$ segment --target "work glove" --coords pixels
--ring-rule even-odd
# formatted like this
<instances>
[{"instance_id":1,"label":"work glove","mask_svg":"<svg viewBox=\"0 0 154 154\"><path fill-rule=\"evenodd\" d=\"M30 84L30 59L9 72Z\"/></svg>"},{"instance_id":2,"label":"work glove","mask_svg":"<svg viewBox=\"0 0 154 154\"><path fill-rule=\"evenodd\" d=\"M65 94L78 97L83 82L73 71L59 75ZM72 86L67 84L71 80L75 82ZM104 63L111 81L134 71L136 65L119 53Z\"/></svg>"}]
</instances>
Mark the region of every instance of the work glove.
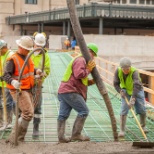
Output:
<instances>
[{"instance_id":1,"label":"work glove","mask_svg":"<svg viewBox=\"0 0 154 154\"><path fill-rule=\"evenodd\" d=\"M16 80L12 80L11 83L11 84L15 89L19 89L21 85L21 83Z\"/></svg>"},{"instance_id":2,"label":"work glove","mask_svg":"<svg viewBox=\"0 0 154 154\"><path fill-rule=\"evenodd\" d=\"M128 105L130 109L134 106L135 102L135 98L132 98L131 96L129 103L129 105Z\"/></svg>"},{"instance_id":3,"label":"work glove","mask_svg":"<svg viewBox=\"0 0 154 154\"><path fill-rule=\"evenodd\" d=\"M124 98L126 97L126 94L122 88L120 91L120 94L123 99Z\"/></svg>"},{"instance_id":4,"label":"work glove","mask_svg":"<svg viewBox=\"0 0 154 154\"><path fill-rule=\"evenodd\" d=\"M95 60L90 60L87 65L86 67L89 71L90 73L96 65L94 61Z\"/></svg>"},{"instance_id":5,"label":"work glove","mask_svg":"<svg viewBox=\"0 0 154 154\"><path fill-rule=\"evenodd\" d=\"M43 71L41 69L37 69L36 71L36 75L38 75L41 77L45 76L45 72L41 72ZM37 76L37 77L38 77L39 76Z\"/></svg>"},{"instance_id":6,"label":"work glove","mask_svg":"<svg viewBox=\"0 0 154 154\"><path fill-rule=\"evenodd\" d=\"M89 81L88 79L88 86L95 84L95 83L94 79L90 79Z\"/></svg>"},{"instance_id":7,"label":"work glove","mask_svg":"<svg viewBox=\"0 0 154 154\"><path fill-rule=\"evenodd\" d=\"M35 79L40 79L40 75L36 74L38 75L35 75Z\"/></svg>"}]
</instances>

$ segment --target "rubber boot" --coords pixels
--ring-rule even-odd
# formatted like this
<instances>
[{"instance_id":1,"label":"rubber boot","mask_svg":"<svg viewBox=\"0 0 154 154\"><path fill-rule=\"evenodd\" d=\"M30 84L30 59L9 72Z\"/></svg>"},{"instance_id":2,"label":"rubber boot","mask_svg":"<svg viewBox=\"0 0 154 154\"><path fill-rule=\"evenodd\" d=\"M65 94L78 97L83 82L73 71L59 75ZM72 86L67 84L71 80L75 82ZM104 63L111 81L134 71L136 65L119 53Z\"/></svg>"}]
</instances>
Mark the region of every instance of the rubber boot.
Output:
<instances>
[{"instance_id":1,"label":"rubber boot","mask_svg":"<svg viewBox=\"0 0 154 154\"><path fill-rule=\"evenodd\" d=\"M11 129L12 127L12 121L13 111L11 110L7 110L7 121L5 122L3 122L3 127L0 128L0 131L4 131L6 129Z\"/></svg>"},{"instance_id":2,"label":"rubber boot","mask_svg":"<svg viewBox=\"0 0 154 154\"><path fill-rule=\"evenodd\" d=\"M4 110L0 109L0 130L3 126L3 111Z\"/></svg>"},{"instance_id":3,"label":"rubber boot","mask_svg":"<svg viewBox=\"0 0 154 154\"><path fill-rule=\"evenodd\" d=\"M90 141L90 138L87 136L85 136L81 135L81 131L82 131L85 121L87 117L79 117L77 116L76 120L75 120L72 132L72 133L71 141L75 140L73 141Z\"/></svg>"},{"instance_id":4,"label":"rubber boot","mask_svg":"<svg viewBox=\"0 0 154 154\"><path fill-rule=\"evenodd\" d=\"M145 133L148 133L148 131L145 126L146 126L146 114L140 114L140 123L142 128Z\"/></svg>"},{"instance_id":5,"label":"rubber boot","mask_svg":"<svg viewBox=\"0 0 154 154\"><path fill-rule=\"evenodd\" d=\"M32 138L34 139L38 139L40 134L39 131L39 125L41 121L41 119L39 118L34 117L33 120L33 131Z\"/></svg>"},{"instance_id":6,"label":"rubber boot","mask_svg":"<svg viewBox=\"0 0 154 154\"><path fill-rule=\"evenodd\" d=\"M6 129L11 129L12 128L12 124L13 114L13 110L8 110L7 113L7 122Z\"/></svg>"},{"instance_id":7,"label":"rubber boot","mask_svg":"<svg viewBox=\"0 0 154 154\"><path fill-rule=\"evenodd\" d=\"M120 131L118 135L118 137L124 137L125 135L125 130L126 120L127 116L125 115L121 115L120 118Z\"/></svg>"},{"instance_id":8,"label":"rubber boot","mask_svg":"<svg viewBox=\"0 0 154 154\"><path fill-rule=\"evenodd\" d=\"M58 135L59 143L66 143L70 142L70 138L66 138L64 134L65 134L65 126L66 120L58 120L57 123L57 127Z\"/></svg>"},{"instance_id":9,"label":"rubber boot","mask_svg":"<svg viewBox=\"0 0 154 154\"><path fill-rule=\"evenodd\" d=\"M18 130L17 135L18 133L17 140L18 141L24 141L25 135L26 135L29 123L29 121L24 120L21 116L18 120ZM14 125L14 128L13 128L11 133L7 140L6 139L6 143L10 143L12 145L16 144L15 143L15 136L16 128Z\"/></svg>"}]
</instances>

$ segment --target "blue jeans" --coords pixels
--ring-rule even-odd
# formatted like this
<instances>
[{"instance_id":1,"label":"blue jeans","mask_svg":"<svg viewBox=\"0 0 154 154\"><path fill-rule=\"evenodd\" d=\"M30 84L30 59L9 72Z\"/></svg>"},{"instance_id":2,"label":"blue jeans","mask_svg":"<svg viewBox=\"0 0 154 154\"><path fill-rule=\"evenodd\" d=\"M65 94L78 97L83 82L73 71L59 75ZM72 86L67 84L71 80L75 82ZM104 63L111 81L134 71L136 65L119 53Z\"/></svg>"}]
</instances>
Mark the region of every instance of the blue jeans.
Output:
<instances>
[{"instance_id":1,"label":"blue jeans","mask_svg":"<svg viewBox=\"0 0 154 154\"><path fill-rule=\"evenodd\" d=\"M87 106L85 101L81 95L77 93L66 93L62 94L58 94L58 98L60 102L60 106L58 120L66 120L69 116L72 109L73 109L78 112L78 116L83 117L87 117L89 113L89 110Z\"/></svg>"},{"instance_id":2,"label":"blue jeans","mask_svg":"<svg viewBox=\"0 0 154 154\"><path fill-rule=\"evenodd\" d=\"M135 108L136 113L139 114L146 114L145 100L144 91L142 90L138 92L134 106ZM127 115L128 114L129 108L124 98L121 98L121 102L122 100L121 104L121 108L120 115ZM130 100L131 96L127 94L125 89L122 90L125 91L126 95L128 100Z\"/></svg>"},{"instance_id":3,"label":"blue jeans","mask_svg":"<svg viewBox=\"0 0 154 154\"><path fill-rule=\"evenodd\" d=\"M9 90L9 89L5 87L4 89L6 101L7 110L11 111L14 107L15 109L15 102L14 102ZM0 109L3 109L2 96L3 98L2 93L2 89L0 86ZM3 101L4 101L4 100L3 99Z\"/></svg>"}]
</instances>

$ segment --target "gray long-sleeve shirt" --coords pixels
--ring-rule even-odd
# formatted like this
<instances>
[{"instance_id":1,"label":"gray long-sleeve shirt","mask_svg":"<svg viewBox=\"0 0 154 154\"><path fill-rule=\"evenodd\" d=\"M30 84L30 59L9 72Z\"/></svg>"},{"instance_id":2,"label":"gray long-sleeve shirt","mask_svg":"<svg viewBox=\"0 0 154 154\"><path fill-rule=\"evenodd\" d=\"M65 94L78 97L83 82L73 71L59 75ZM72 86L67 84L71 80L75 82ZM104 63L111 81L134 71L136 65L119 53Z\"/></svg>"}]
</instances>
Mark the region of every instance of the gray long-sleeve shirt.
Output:
<instances>
[{"instance_id":1,"label":"gray long-sleeve shirt","mask_svg":"<svg viewBox=\"0 0 154 154\"><path fill-rule=\"evenodd\" d=\"M141 81L139 77L139 74L137 70L136 69L132 75L133 83L133 91L132 98L136 98L138 92L142 90L143 88L142 82ZM118 70L117 68L114 75L114 79L113 84L116 90L116 91L120 93L121 88L120 85L120 80L118 76ZM124 82L126 80L127 76L128 75L123 74Z\"/></svg>"}]
</instances>

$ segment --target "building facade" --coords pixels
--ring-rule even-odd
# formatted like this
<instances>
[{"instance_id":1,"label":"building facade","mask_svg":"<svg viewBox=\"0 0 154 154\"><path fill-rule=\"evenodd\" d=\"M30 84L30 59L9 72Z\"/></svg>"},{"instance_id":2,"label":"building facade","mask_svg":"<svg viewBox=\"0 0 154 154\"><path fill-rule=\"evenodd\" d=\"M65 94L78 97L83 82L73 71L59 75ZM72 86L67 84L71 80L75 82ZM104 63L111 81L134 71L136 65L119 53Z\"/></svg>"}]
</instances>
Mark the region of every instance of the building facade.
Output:
<instances>
[{"instance_id":1,"label":"building facade","mask_svg":"<svg viewBox=\"0 0 154 154\"><path fill-rule=\"evenodd\" d=\"M45 22L41 20L38 23L34 22L18 22L14 24L7 24L6 19L7 18L17 17L16 20L18 20L18 15L22 15L23 18L27 16L27 20L32 12L39 15L40 12L47 12L45 11L51 12L65 8L67 7L66 0L4 0L6 1L0 0L0 6L1 10L0 19L0 37L9 36L28 35L32 35L36 31L46 31L47 35L51 34L68 35L73 35L72 29L69 30L71 32L68 32L68 27L69 24L67 20L64 19L65 23L57 24L50 24L50 22ZM146 10L154 8L154 0L75 0L75 5L85 7L89 4L102 4L107 5L103 7L109 7L110 11L95 10L102 16L103 13L109 14L110 13L120 16L115 19L111 20L111 18L106 19L103 15L102 19L97 20L96 18L94 19L87 20L87 17L85 22L81 21L82 30L86 34L92 33L95 34L120 35L118 34L131 35L153 35L153 25L151 19L147 21L141 21L139 17L139 24L144 26L132 26L134 22L138 22L133 20L133 16L134 15L130 16L131 22L127 23L126 19L120 17L122 11L117 12L119 8L115 8L117 7L126 6L143 6ZM154 16L152 11L148 13L147 12L146 16ZM125 13L129 14L134 13L130 11ZM113 13L111 11L115 6ZM144 25L145 22L147 22L147 26ZM63 26L66 25L66 31ZM139 16L144 12L141 12ZM102 7L104 6L97 6Z\"/></svg>"},{"instance_id":2,"label":"building facade","mask_svg":"<svg viewBox=\"0 0 154 154\"><path fill-rule=\"evenodd\" d=\"M111 3L120 5L124 4L127 5L125 4L130 5L139 5L146 6L144 5L149 6L150 6L154 5L154 0L89 0L89 2L105 3Z\"/></svg>"}]
</instances>

